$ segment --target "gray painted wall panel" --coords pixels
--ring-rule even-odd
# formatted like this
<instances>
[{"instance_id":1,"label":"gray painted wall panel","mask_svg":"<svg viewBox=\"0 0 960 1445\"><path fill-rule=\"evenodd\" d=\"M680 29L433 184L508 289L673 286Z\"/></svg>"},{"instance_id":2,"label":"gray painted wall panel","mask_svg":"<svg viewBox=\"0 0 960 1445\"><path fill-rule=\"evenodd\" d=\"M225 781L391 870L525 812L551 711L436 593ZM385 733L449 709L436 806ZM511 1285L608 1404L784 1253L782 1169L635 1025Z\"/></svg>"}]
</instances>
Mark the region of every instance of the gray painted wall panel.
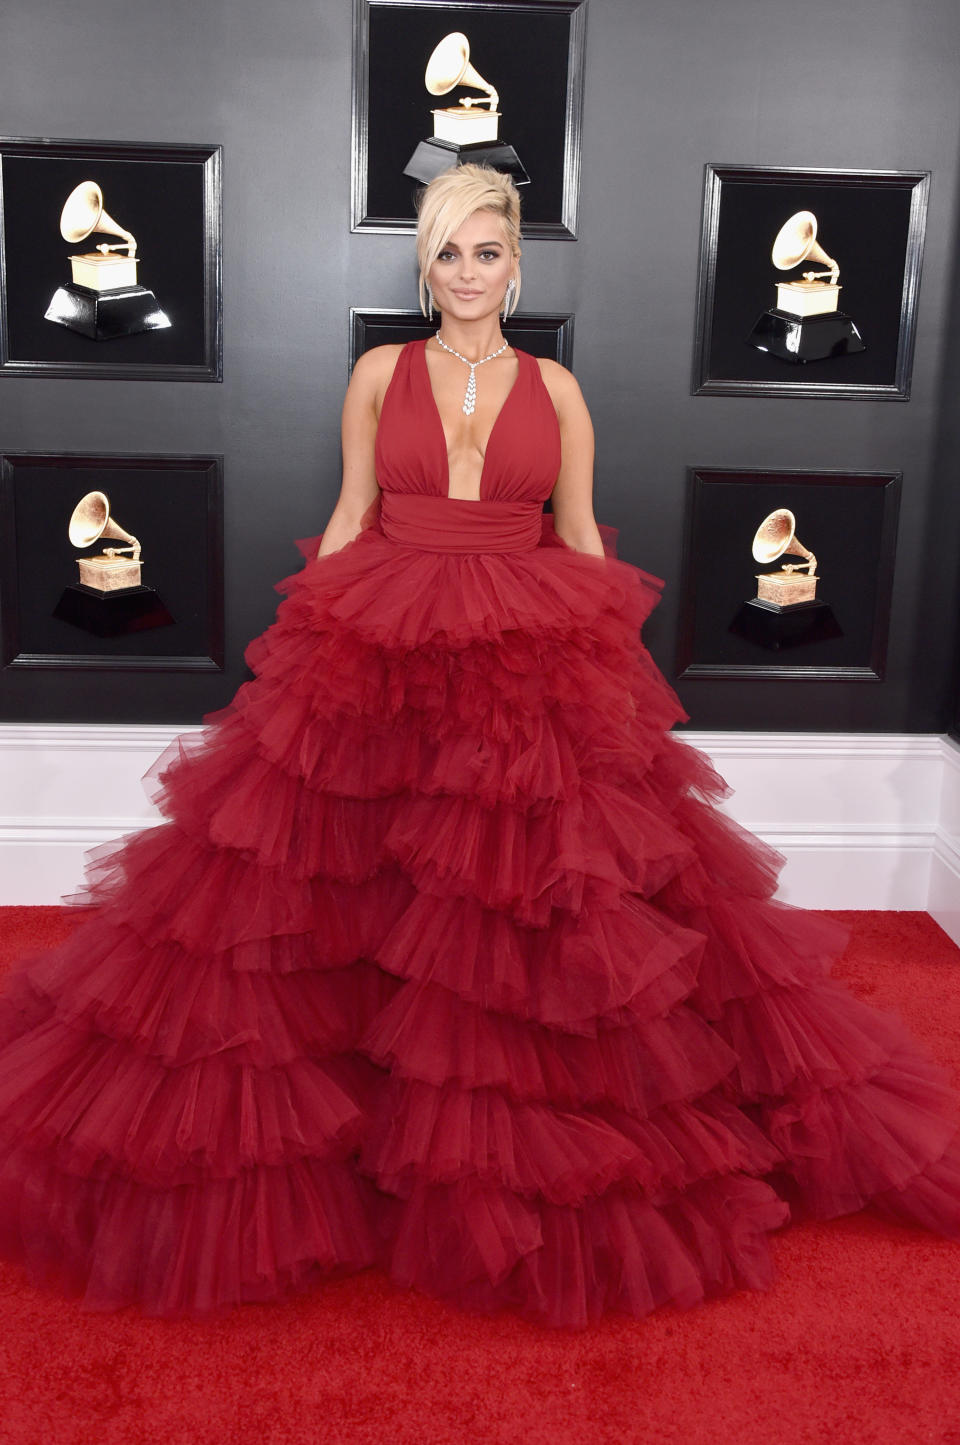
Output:
<instances>
[{"instance_id":1,"label":"gray painted wall panel","mask_svg":"<svg viewBox=\"0 0 960 1445\"><path fill-rule=\"evenodd\" d=\"M672 681L687 465L903 469L904 483L887 682L882 684L697 681L678 685L693 726L928 731L946 728L955 691L960 510L955 475L957 363L945 340L960 324L960 302L950 294L956 252L960 18L955 0L807 0L729 0L722 6L699 0L589 0L580 240L526 243L524 257L524 306L576 313L575 369L592 408L598 435L596 516L621 530L621 555L666 579L667 591L644 636ZM292 0L266 8L253 0L166 0L162 6L8 0L0 27L0 129L9 135L222 143L224 150L224 381L221 385L0 378L0 448L224 452L228 671L223 677L4 673L0 678L0 709L7 718L149 718L189 723L227 700L243 677L242 646L271 620L277 599L271 584L298 564L290 539L322 530L338 490L338 413L346 378L348 307L416 304L411 238L348 232L352 5ZM911 402L693 397L690 388L703 165L707 163L933 170ZM256 280L267 257L279 259L275 283Z\"/></svg>"}]
</instances>

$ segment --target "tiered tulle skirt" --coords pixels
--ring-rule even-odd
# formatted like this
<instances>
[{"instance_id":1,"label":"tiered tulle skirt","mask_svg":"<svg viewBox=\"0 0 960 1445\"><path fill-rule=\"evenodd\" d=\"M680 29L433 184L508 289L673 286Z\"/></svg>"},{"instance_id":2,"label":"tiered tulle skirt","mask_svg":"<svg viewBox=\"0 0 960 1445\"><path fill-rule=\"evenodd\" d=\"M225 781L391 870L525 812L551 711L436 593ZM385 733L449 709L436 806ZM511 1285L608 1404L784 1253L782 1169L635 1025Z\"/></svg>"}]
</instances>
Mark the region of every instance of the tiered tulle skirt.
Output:
<instances>
[{"instance_id":1,"label":"tiered tulle skirt","mask_svg":"<svg viewBox=\"0 0 960 1445\"><path fill-rule=\"evenodd\" d=\"M174 745L151 772L167 822L96 853L81 902L95 908L64 945L19 969L0 1003L0 1250L101 1309L134 1302L155 1315L201 1314L242 1301L264 1300L378 1263L397 1281L475 1310L509 1308L552 1325L581 1326L609 1309L633 1314L771 1280L767 1236L792 1215L834 1216L863 1207L960 1235L959 1113L946 1079L893 1018L861 1005L827 976L847 930L771 898L783 859L714 806L729 790L705 757L668 731L685 713L638 638L662 584L615 558L574 553L545 527L544 545L528 554L439 554L393 545L375 528L286 581L277 620L247 651L254 677L200 735Z\"/></svg>"}]
</instances>

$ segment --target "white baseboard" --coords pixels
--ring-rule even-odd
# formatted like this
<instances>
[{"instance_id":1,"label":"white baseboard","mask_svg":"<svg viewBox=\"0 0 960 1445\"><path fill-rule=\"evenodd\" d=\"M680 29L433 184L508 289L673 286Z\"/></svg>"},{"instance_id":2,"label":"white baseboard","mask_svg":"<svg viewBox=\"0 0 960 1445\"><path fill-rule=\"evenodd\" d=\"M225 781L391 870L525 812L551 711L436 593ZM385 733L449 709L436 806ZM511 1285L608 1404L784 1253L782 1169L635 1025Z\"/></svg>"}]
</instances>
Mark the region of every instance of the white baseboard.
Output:
<instances>
[{"instance_id":1,"label":"white baseboard","mask_svg":"<svg viewBox=\"0 0 960 1445\"><path fill-rule=\"evenodd\" d=\"M0 905L51 905L75 890L83 874L84 855L89 849L158 821L159 815L145 794L141 780L162 750L178 735L199 729L150 725L108 725L0 724Z\"/></svg>"},{"instance_id":2,"label":"white baseboard","mask_svg":"<svg viewBox=\"0 0 960 1445\"><path fill-rule=\"evenodd\" d=\"M735 791L721 806L736 820L787 856L777 897L804 907L928 910L955 941L960 942L960 746L937 734L866 734L683 732L677 736L705 753ZM166 744L198 728L127 725L0 725L0 904L54 904L77 887L86 850L157 821L158 815L146 797L140 781Z\"/></svg>"},{"instance_id":3,"label":"white baseboard","mask_svg":"<svg viewBox=\"0 0 960 1445\"><path fill-rule=\"evenodd\" d=\"M782 851L787 858L777 895L785 901L820 908L924 909L927 903L931 855L940 815L944 767L944 739L938 735L685 732L683 737L705 752L735 792L722 806L741 824Z\"/></svg>"}]
</instances>

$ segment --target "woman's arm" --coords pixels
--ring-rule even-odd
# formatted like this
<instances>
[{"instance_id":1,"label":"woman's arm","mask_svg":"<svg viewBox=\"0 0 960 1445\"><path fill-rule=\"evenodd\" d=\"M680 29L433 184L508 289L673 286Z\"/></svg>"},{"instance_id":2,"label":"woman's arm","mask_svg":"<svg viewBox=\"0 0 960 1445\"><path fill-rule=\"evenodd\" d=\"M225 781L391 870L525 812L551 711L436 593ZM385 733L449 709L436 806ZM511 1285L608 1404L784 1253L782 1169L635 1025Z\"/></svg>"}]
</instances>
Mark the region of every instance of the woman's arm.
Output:
<instances>
[{"instance_id":1,"label":"woman's arm","mask_svg":"<svg viewBox=\"0 0 960 1445\"><path fill-rule=\"evenodd\" d=\"M317 557L337 551L358 536L363 516L378 496L379 489L375 473L374 450L380 407L401 348L395 344L372 348L357 360L347 390L342 413L341 430L343 469L340 494L323 534Z\"/></svg>"},{"instance_id":2,"label":"woman's arm","mask_svg":"<svg viewBox=\"0 0 960 1445\"><path fill-rule=\"evenodd\" d=\"M594 456L594 434L589 412L576 379L567 369L552 361L544 359L539 362L544 381L557 412L561 436L561 468L551 495L555 531L563 541L576 550L599 556L605 555L599 531L594 518L592 500Z\"/></svg>"}]
</instances>

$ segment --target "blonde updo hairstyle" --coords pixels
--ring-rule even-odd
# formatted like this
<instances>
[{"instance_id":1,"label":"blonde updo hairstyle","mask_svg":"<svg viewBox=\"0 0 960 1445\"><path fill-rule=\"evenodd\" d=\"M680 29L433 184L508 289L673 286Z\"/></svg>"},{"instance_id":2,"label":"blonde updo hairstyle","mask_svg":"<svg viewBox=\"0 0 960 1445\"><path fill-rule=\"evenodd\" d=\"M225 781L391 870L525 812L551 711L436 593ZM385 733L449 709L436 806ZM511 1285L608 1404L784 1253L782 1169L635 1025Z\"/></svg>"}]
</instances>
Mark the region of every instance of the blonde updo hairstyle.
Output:
<instances>
[{"instance_id":1,"label":"blonde updo hairstyle","mask_svg":"<svg viewBox=\"0 0 960 1445\"><path fill-rule=\"evenodd\" d=\"M520 196L510 176L488 166L466 163L443 172L432 180L418 195L417 257L419 268L419 297L422 314L428 315L427 275L444 244L475 211L482 209L495 213L501 220L506 241L513 256L520 256ZM509 308L510 314L516 309L520 292L520 274L517 266L514 288Z\"/></svg>"}]
</instances>

